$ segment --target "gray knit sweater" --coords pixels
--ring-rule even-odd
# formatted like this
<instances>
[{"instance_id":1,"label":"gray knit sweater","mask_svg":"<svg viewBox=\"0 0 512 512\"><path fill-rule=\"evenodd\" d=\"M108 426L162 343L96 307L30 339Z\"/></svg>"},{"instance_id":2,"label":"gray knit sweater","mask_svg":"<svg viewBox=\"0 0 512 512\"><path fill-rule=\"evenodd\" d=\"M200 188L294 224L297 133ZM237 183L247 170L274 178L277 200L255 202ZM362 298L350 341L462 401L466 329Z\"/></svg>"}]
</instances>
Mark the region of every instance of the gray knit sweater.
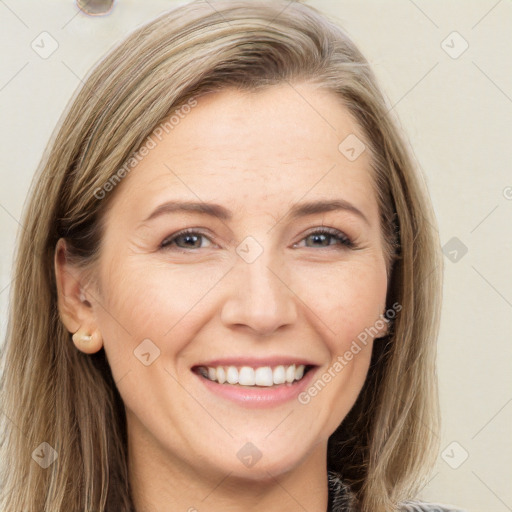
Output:
<instances>
[{"instance_id":1,"label":"gray knit sweater","mask_svg":"<svg viewBox=\"0 0 512 512\"><path fill-rule=\"evenodd\" d=\"M327 512L353 512L353 495L348 486L344 484L342 480L333 472L328 471L329 500ZM409 501L401 505L400 512L467 512L461 509L439 504L419 502L417 501Z\"/></svg>"}]
</instances>

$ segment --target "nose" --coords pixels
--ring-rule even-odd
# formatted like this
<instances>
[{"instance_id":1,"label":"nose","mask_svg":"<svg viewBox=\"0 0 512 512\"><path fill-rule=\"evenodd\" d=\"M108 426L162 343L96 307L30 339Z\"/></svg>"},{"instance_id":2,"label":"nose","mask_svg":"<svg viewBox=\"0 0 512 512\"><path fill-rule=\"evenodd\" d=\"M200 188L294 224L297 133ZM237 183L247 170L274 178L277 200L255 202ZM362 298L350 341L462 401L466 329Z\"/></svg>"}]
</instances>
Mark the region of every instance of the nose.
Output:
<instances>
[{"instance_id":1,"label":"nose","mask_svg":"<svg viewBox=\"0 0 512 512\"><path fill-rule=\"evenodd\" d=\"M266 336L287 325L293 324L297 318L296 297L286 283L285 274L282 270L282 266L277 267L276 262L265 256L265 251L253 263L248 263L239 258L232 273L228 296L223 305L221 313L221 321L228 327L246 328L256 334Z\"/></svg>"}]
</instances>

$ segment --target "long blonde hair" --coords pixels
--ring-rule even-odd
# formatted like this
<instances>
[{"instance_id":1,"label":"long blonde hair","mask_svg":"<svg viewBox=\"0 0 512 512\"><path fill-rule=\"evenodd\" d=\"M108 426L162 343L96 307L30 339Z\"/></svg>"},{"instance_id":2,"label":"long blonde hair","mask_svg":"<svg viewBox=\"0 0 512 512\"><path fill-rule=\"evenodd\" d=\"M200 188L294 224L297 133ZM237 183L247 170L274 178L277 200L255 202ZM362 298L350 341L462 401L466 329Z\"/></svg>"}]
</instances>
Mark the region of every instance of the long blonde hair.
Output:
<instances>
[{"instance_id":1,"label":"long blonde hair","mask_svg":"<svg viewBox=\"0 0 512 512\"><path fill-rule=\"evenodd\" d=\"M89 356L75 349L59 317L53 257L58 238L66 238L70 257L93 277L103 230L103 213L122 183L100 200L95 194L123 165L156 127L190 99L230 86L249 91L284 83L312 82L336 94L362 128L372 157L372 170L389 264L388 305L402 305L388 336L375 344L368 377L354 407L328 441L328 469L339 474L357 496L357 511L388 512L417 492L437 456L439 422L435 358L440 309L442 263L435 220L426 187L393 120L368 63L342 29L309 5L286 1L223 0L189 3L167 12L132 33L94 68L71 103L49 145L31 186L17 246L6 340L2 349L2 460L6 462L1 477L0 507L4 512L133 511L127 467L125 410L103 350ZM48 450L45 441L58 453L55 462L45 469L35 462L34 451Z\"/></svg>"}]
</instances>

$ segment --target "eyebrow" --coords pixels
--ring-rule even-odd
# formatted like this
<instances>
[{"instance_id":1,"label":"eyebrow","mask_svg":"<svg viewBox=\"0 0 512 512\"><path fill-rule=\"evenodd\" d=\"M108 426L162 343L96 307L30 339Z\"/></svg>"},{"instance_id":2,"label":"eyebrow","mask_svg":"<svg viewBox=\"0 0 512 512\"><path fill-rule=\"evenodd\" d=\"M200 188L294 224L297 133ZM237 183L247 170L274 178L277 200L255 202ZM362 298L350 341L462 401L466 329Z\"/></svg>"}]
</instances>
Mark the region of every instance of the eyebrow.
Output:
<instances>
[{"instance_id":1,"label":"eyebrow","mask_svg":"<svg viewBox=\"0 0 512 512\"><path fill-rule=\"evenodd\" d=\"M233 213L222 205L204 202L176 201L168 201L158 206L142 223L146 223L162 215L180 212L193 212L218 218L218 219L228 221L233 218ZM371 225L365 214L351 203L343 199L335 199L331 200L320 200L293 204L285 216L291 220L297 218L315 214L338 210L348 211L358 216L369 225Z\"/></svg>"}]
</instances>

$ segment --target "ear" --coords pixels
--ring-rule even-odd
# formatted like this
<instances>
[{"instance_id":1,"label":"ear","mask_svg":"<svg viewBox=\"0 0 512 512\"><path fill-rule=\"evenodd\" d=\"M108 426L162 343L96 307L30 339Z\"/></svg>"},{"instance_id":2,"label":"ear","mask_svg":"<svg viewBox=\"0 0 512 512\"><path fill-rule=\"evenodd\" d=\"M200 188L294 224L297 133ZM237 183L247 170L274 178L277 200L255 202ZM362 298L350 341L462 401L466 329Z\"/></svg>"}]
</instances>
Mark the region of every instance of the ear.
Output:
<instances>
[{"instance_id":1,"label":"ear","mask_svg":"<svg viewBox=\"0 0 512 512\"><path fill-rule=\"evenodd\" d=\"M57 288L59 317L69 332L80 334L73 339L77 348L87 353L92 353L97 351L102 347L101 338L97 329L94 313L91 303L87 300L88 294L85 289L85 282L81 272L69 262L66 241L61 237L56 244L54 255L54 264ZM92 337L93 342L82 343L81 339L87 340L87 335Z\"/></svg>"}]
</instances>

